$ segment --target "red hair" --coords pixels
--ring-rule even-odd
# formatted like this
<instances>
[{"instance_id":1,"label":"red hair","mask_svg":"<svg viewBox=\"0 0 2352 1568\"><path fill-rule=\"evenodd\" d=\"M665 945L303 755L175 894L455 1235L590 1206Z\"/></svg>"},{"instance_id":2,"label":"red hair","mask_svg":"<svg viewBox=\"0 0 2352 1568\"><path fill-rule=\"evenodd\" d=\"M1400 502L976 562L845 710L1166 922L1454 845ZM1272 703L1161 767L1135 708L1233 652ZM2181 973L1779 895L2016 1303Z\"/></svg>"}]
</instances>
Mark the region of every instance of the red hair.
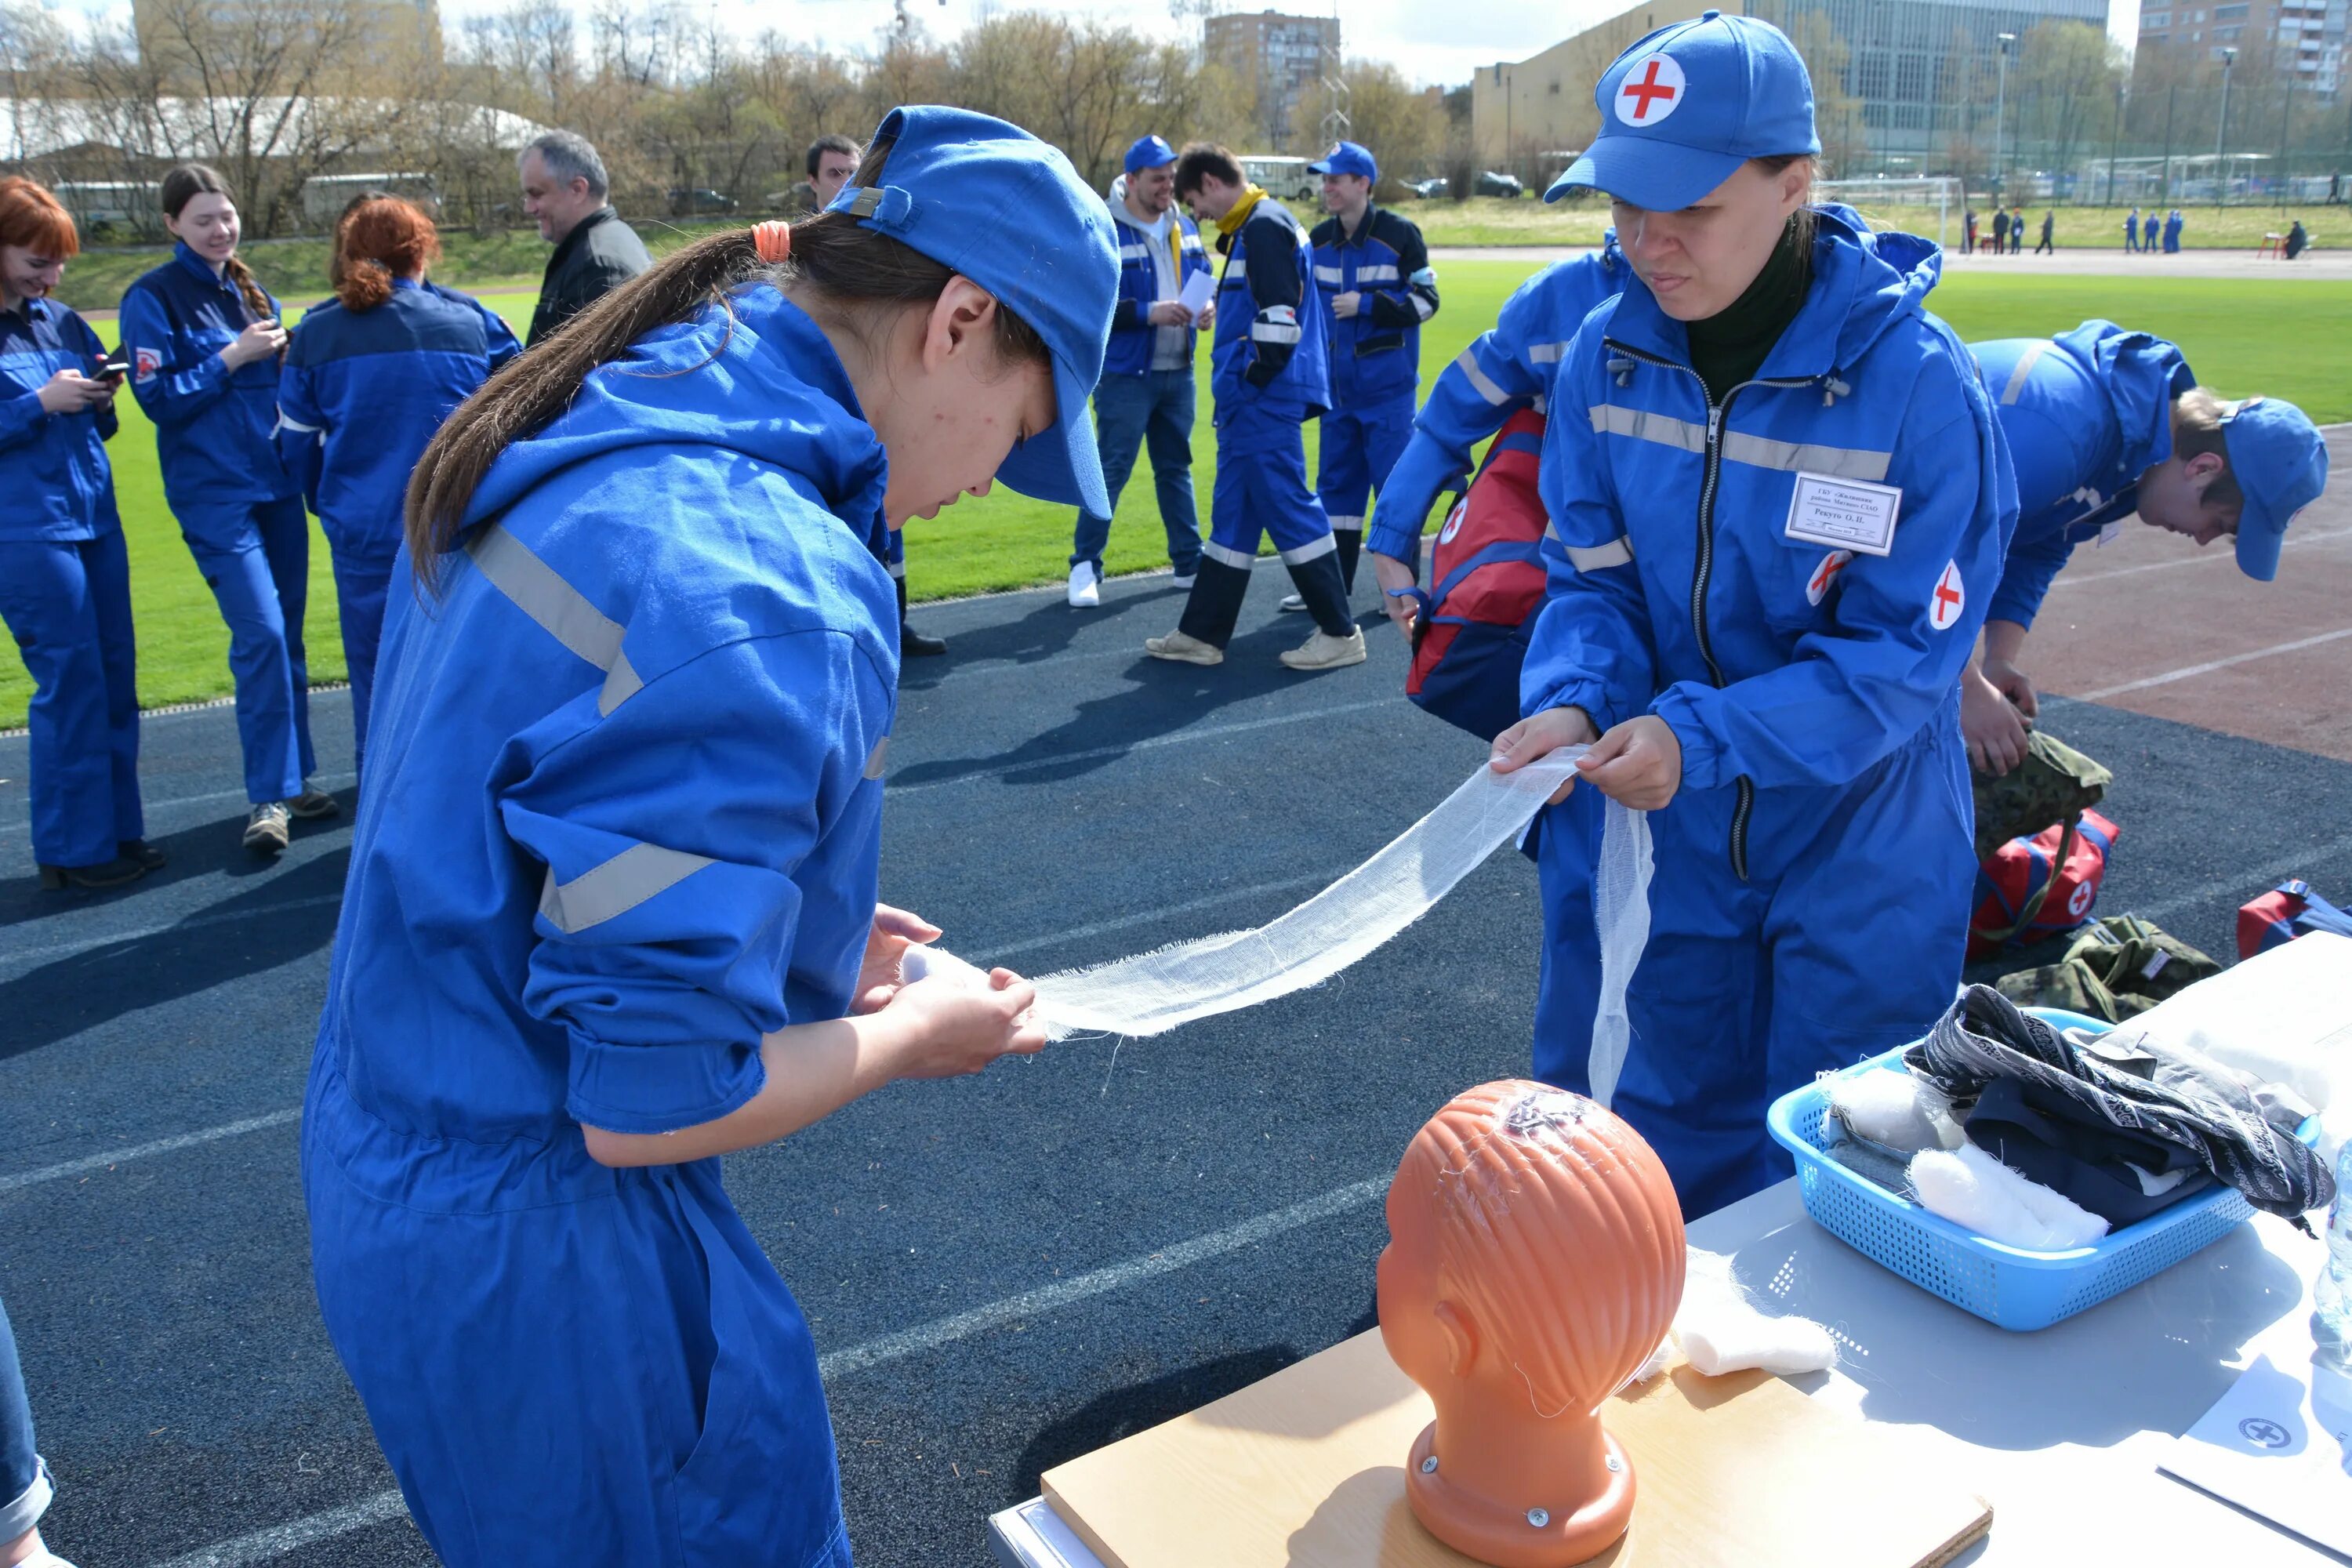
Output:
<instances>
[{"instance_id":1,"label":"red hair","mask_svg":"<svg viewBox=\"0 0 2352 1568\"><path fill-rule=\"evenodd\" d=\"M334 291L346 309L362 312L379 306L391 296L394 278L418 276L441 255L436 226L415 205L393 195L374 195L357 203L342 217L337 238L338 278Z\"/></svg>"},{"instance_id":2,"label":"red hair","mask_svg":"<svg viewBox=\"0 0 2352 1568\"><path fill-rule=\"evenodd\" d=\"M77 231L70 215L49 190L33 181L20 176L0 177L0 245L18 246L49 260L63 260L78 255L79 247Z\"/></svg>"}]
</instances>

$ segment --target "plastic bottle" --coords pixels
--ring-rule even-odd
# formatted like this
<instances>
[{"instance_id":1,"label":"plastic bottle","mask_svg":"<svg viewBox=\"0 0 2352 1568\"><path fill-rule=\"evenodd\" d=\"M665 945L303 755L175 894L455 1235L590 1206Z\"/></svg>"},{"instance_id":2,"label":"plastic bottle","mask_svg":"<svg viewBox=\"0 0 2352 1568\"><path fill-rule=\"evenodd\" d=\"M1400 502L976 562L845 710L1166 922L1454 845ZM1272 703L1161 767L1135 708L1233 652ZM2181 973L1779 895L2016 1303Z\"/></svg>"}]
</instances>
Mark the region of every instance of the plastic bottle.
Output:
<instances>
[{"instance_id":1,"label":"plastic bottle","mask_svg":"<svg viewBox=\"0 0 2352 1568\"><path fill-rule=\"evenodd\" d=\"M2315 1287L2315 1309L2311 1321L2315 1348L2315 1365L2352 1374L2352 1138L2347 1138L2339 1153L2336 1170L2336 1192L2326 1226L2326 1258Z\"/></svg>"}]
</instances>

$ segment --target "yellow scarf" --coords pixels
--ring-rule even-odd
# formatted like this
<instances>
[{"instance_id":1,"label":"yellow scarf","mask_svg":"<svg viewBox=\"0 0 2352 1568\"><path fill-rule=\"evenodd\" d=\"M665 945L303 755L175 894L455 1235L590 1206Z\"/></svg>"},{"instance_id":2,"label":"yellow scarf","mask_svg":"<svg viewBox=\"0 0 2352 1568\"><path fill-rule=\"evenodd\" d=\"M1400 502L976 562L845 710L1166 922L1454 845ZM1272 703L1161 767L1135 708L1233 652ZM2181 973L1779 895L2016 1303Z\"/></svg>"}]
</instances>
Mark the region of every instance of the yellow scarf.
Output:
<instances>
[{"instance_id":1,"label":"yellow scarf","mask_svg":"<svg viewBox=\"0 0 2352 1568\"><path fill-rule=\"evenodd\" d=\"M1246 221L1255 207L1268 194L1261 187L1252 184L1245 186L1243 194L1224 216L1216 221L1216 228L1221 236L1229 237L1236 233Z\"/></svg>"}]
</instances>

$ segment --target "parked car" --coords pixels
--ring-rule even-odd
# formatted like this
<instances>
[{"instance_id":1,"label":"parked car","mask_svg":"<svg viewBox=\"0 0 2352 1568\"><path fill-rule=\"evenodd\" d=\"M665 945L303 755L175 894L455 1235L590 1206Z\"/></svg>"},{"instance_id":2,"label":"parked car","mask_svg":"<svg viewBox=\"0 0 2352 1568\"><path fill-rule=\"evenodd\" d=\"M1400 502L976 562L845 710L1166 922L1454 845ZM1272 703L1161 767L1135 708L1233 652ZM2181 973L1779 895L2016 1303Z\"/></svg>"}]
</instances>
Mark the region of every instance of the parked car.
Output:
<instances>
[{"instance_id":1,"label":"parked car","mask_svg":"<svg viewBox=\"0 0 2352 1568\"><path fill-rule=\"evenodd\" d=\"M1478 175L1475 189L1476 195L1507 198L1517 198L1524 195L1525 188L1518 179L1509 174L1490 171L1484 171Z\"/></svg>"},{"instance_id":2,"label":"parked car","mask_svg":"<svg viewBox=\"0 0 2352 1568\"><path fill-rule=\"evenodd\" d=\"M706 214L732 214L738 205L736 199L715 190L704 187L671 188L667 194L671 216L685 216Z\"/></svg>"},{"instance_id":3,"label":"parked car","mask_svg":"<svg viewBox=\"0 0 2352 1568\"><path fill-rule=\"evenodd\" d=\"M1408 182L1404 188L1417 197L1423 199L1433 199L1445 195L1450 188L1450 182L1444 176L1434 176L1416 182Z\"/></svg>"}]
</instances>

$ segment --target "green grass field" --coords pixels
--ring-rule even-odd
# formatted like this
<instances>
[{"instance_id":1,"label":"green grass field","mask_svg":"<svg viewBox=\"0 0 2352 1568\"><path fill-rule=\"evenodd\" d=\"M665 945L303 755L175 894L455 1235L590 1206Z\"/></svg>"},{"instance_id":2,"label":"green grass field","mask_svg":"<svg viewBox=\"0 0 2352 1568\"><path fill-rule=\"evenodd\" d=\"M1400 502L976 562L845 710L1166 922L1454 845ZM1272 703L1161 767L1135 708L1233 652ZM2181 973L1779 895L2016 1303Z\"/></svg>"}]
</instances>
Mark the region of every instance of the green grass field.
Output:
<instances>
[{"instance_id":1,"label":"green grass field","mask_svg":"<svg viewBox=\"0 0 2352 1568\"><path fill-rule=\"evenodd\" d=\"M1932 304L1968 339L2047 334L2099 315L2161 332L2180 343L2202 378L2231 396L2263 392L2295 401L2320 423L2352 420L2352 383L2337 346L2352 341L2352 284L2336 281L2012 277L1970 273L1953 277L1932 295ZM142 701L149 707L215 697L228 691L226 632L163 503L152 430L129 395L120 399L123 429L110 445L130 552L138 623ZM1069 511L1001 491L908 527L909 589L918 600L1057 582L1066 575L1071 521ZM1442 269L1443 310L1423 336L1423 377L1432 376L1495 318L1505 297L1532 269L1522 263L1464 262ZM1107 563L1114 574L1164 565L1164 544L1146 465L1139 465L1116 516ZM308 642L313 680L339 679L343 666L327 549L314 530ZM1202 419L1194 444L1196 484L1204 524L1215 456L1202 357ZM31 685L16 659L0 661L0 724L21 724ZM518 327L528 319L531 297L510 294L490 301Z\"/></svg>"}]
</instances>

